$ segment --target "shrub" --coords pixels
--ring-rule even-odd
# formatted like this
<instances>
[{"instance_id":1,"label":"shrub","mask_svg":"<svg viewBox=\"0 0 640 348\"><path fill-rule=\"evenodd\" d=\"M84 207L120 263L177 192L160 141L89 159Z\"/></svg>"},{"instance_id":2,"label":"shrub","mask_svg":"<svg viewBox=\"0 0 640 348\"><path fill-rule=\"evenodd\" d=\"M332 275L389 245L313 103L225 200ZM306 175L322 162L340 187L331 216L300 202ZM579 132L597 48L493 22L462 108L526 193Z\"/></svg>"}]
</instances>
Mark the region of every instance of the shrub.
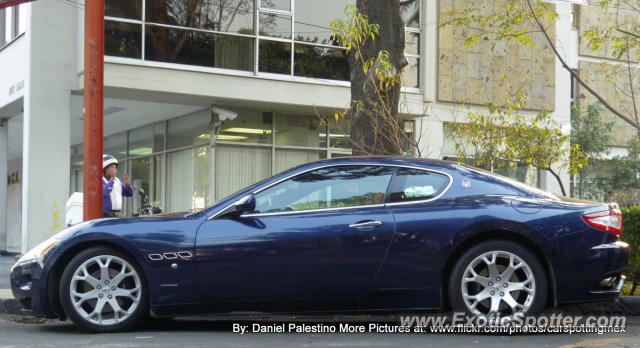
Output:
<instances>
[{"instance_id":1,"label":"shrub","mask_svg":"<svg viewBox=\"0 0 640 348\"><path fill-rule=\"evenodd\" d=\"M628 279L630 286L626 294L633 295L635 294L638 283L640 283L640 206L622 207L623 221L623 228L622 239L629 244L629 252Z\"/></svg>"}]
</instances>

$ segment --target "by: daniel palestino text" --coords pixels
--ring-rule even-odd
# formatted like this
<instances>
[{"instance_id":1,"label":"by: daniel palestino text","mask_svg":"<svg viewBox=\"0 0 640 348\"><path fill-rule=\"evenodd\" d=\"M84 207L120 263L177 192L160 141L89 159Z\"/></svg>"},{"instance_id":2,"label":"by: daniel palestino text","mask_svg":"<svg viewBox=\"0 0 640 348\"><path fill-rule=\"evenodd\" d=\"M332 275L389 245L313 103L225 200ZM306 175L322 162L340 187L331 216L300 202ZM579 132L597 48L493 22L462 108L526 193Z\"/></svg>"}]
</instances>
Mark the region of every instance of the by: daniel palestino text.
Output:
<instances>
[{"instance_id":1,"label":"by: daniel palestino text","mask_svg":"<svg viewBox=\"0 0 640 348\"><path fill-rule=\"evenodd\" d=\"M352 324L348 323L330 324L324 324L320 323L316 324L300 323L274 323L270 324L256 323L248 325L233 323L233 332L242 334L249 333L396 333L413 332L412 328L408 326L403 326L388 324L373 323L363 324Z\"/></svg>"}]
</instances>

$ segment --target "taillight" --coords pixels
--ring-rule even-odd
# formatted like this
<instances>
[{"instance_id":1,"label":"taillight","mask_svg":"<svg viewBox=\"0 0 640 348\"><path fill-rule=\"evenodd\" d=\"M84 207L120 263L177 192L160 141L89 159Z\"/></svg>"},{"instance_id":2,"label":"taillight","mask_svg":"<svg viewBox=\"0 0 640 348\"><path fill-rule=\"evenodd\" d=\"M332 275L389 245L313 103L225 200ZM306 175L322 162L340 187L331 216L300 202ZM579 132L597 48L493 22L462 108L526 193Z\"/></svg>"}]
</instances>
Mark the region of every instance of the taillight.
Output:
<instances>
[{"instance_id":1,"label":"taillight","mask_svg":"<svg viewBox=\"0 0 640 348\"><path fill-rule=\"evenodd\" d=\"M584 214L583 218L588 225L595 228L612 234L617 235L621 234L622 230L622 215L621 210L616 207L611 207L608 211L604 211L592 213Z\"/></svg>"}]
</instances>

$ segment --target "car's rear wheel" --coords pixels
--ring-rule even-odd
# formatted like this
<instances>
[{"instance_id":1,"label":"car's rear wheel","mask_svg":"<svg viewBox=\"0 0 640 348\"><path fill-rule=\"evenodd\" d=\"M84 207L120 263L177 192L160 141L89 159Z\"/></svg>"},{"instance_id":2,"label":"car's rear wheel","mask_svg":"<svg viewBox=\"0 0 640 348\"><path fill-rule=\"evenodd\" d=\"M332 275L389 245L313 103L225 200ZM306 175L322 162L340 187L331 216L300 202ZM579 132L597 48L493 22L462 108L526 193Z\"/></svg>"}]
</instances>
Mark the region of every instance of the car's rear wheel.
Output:
<instances>
[{"instance_id":1,"label":"car's rear wheel","mask_svg":"<svg viewBox=\"0 0 640 348\"><path fill-rule=\"evenodd\" d=\"M507 319L512 318L516 315L534 315L543 309L547 301L548 291L547 279L544 268L536 256L526 248L514 242L499 240L480 243L465 252L454 266L449 281L448 292L452 307L456 310L464 310L469 316Z\"/></svg>"},{"instance_id":2,"label":"car's rear wheel","mask_svg":"<svg viewBox=\"0 0 640 348\"><path fill-rule=\"evenodd\" d=\"M141 270L135 261L129 256L113 248L107 247L94 247L77 254L67 265L62 275L60 285L60 298L63 308L71 320L79 327L86 330L102 332L109 332L125 330L130 328L143 318L148 309L146 285Z\"/></svg>"}]
</instances>

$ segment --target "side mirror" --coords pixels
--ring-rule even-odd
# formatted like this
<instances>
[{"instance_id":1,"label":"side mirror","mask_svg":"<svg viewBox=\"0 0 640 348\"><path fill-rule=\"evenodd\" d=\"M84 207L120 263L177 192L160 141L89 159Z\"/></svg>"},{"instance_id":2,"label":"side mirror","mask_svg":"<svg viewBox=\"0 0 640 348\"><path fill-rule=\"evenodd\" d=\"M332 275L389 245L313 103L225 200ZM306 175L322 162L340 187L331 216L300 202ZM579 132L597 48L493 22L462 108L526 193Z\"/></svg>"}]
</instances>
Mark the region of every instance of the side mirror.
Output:
<instances>
[{"instance_id":1,"label":"side mirror","mask_svg":"<svg viewBox=\"0 0 640 348\"><path fill-rule=\"evenodd\" d=\"M241 215L241 214L246 213L252 212L255 210L256 204L255 196L252 192L243 197L239 200L233 205L236 209L236 212Z\"/></svg>"},{"instance_id":2,"label":"side mirror","mask_svg":"<svg viewBox=\"0 0 640 348\"><path fill-rule=\"evenodd\" d=\"M246 195L228 207L218 215L220 217L237 216L254 211L256 206L255 195L252 193Z\"/></svg>"}]
</instances>

